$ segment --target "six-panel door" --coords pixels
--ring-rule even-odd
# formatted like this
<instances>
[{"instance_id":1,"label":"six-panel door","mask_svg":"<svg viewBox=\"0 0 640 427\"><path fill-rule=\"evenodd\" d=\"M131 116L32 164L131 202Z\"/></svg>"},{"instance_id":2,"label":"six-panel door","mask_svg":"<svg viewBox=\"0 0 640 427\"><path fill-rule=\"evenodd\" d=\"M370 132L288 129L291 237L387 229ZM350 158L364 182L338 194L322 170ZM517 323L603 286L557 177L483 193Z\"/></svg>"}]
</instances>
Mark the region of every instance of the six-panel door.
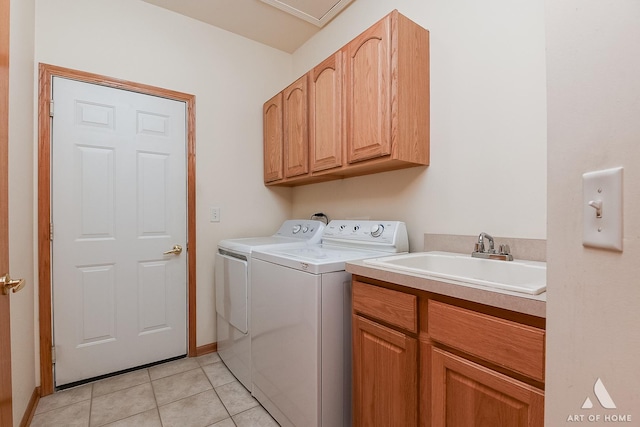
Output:
<instances>
[{"instance_id":1,"label":"six-panel door","mask_svg":"<svg viewBox=\"0 0 640 427\"><path fill-rule=\"evenodd\" d=\"M52 273L54 334L56 350L55 381L58 386L186 354L186 104L182 102L66 79L53 77L54 115L52 129ZM169 253L177 244L183 248Z\"/></svg>"}]
</instances>

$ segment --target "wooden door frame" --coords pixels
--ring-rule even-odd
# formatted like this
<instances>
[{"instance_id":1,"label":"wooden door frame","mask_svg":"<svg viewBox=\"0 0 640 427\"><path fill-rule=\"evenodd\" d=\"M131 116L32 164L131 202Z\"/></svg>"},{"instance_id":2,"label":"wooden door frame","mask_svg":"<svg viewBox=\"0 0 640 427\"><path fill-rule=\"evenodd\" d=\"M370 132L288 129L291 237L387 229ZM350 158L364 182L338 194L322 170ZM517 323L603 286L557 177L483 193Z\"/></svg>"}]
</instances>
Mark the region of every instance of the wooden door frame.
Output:
<instances>
[{"instance_id":1,"label":"wooden door frame","mask_svg":"<svg viewBox=\"0 0 640 427\"><path fill-rule=\"evenodd\" d=\"M49 112L51 97L52 77L59 77L181 101L186 103L187 125L187 215L188 263L187 267L188 321L188 356L196 356L196 205L195 168L196 164L195 153L195 96L188 94L86 72L40 63L39 68L38 119L38 239L39 271L39 321L41 396L45 396L54 392L54 385L52 355L52 342L51 246L50 235L51 200L51 121Z\"/></svg>"},{"instance_id":2,"label":"wooden door frame","mask_svg":"<svg viewBox=\"0 0 640 427\"><path fill-rule=\"evenodd\" d=\"M3 201L0 207L0 268L8 271L0 271L0 275L8 272L9 247L8 236L9 229L8 220L8 131L9 74L10 0L0 0L0 197ZM10 296L0 296L0 353L0 425L13 426L12 401L11 358L10 309Z\"/></svg>"}]
</instances>

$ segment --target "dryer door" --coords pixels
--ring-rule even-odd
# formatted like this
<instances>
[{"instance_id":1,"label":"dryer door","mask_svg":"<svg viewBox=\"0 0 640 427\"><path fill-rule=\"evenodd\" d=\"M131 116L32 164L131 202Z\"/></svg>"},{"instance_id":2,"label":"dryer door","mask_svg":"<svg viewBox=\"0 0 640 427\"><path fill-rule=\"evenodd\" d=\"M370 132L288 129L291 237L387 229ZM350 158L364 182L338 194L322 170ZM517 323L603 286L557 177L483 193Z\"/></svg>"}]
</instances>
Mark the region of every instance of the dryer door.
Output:
<instances>
[{"instance_id":1,"label":"dryer door","mask_svg":"<svg viewBox=\"0 0 640 427\"><path fill-rule=\"evenodd\" d=\"M215 286L216 312L224 319L244 334L248 333L248 264L247 260L217 253L215 263Z\"/></svg>"}]
</instances>

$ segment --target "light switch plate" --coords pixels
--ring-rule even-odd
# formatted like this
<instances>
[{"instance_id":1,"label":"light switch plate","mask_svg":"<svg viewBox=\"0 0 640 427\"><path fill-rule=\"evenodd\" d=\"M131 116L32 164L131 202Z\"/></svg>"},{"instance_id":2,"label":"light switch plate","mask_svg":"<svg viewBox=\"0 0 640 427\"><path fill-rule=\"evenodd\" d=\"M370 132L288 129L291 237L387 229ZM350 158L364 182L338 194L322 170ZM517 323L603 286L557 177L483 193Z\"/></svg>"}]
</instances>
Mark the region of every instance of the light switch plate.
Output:
<instances>
[{"instance_id":1,"label":"light switch plate","mask_svg":"<svg viewBox=\"0 0 640 427\"><path fill-rule=\"evenodd\" d=\"M611 250L622 251L623 221L623 193L622 189L623 179L623 167L608 169L583 174L583 245Z\"/></svg>"}]
</instances>

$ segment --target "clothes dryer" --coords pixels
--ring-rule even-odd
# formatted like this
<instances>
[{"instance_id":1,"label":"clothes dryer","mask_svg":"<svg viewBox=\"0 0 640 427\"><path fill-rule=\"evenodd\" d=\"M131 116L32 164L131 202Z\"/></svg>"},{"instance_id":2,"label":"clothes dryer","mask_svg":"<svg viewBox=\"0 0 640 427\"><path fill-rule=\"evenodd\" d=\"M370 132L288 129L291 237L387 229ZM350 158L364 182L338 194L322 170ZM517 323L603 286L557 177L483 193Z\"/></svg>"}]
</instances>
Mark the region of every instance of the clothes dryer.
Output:
<instances>
[{"instance_id":1,"label":"clothes dryer","mask_svg":"<svg viewBox=\"0 0 640 427\"><path fill-rule=\"evenodd\" d=\"M286 220L273 236L243 238L222 240L218 244L218 251L215 257L215 289L216 311L217 350L221 359L238 380L251 392L251 326L250 309L253 279L251 273L251 254L253 250L280 247L299 247L319 243L325 226L323 222L315 220Z\"/></svg>"}]
</instances>

